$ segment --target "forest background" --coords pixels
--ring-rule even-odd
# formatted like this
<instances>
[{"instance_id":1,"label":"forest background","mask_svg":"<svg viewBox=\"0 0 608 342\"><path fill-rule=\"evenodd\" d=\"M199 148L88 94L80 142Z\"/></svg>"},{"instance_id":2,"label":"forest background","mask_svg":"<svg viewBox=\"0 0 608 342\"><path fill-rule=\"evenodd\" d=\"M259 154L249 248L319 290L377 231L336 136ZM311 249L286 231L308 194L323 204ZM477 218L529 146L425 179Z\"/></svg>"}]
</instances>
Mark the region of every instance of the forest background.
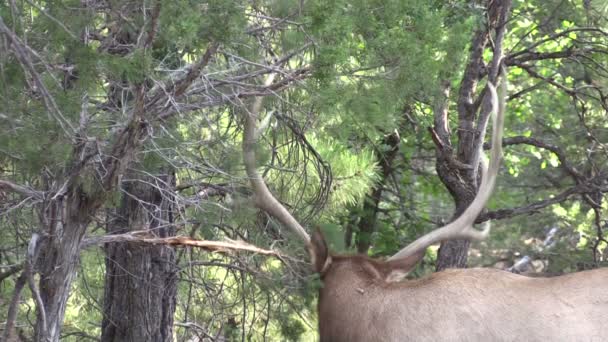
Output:
<instances>
[{"instance_id":1,"label":"forest background","mask_svg":"<svg viewBox=\"0 0 608 342\"><path fill-rule=\"evenodd\" d=\"M478 181L477 165L487 126L484 84L501 82L500 69L506 69L508 84L504 160L494 197L477 222L493 221L490 239L480 243L453 241L429 249L413 278L450 267L481 266L545 276L605 266L608 258L606 193L608 189L608 3L600 0L433 0L295 0L61 1L9 0L0 2L0 336L3 340L128 341L316 340L315 294L320 282L311 271L303 244L273 218L254 207L241 153L243 119L254 97L265 97L258 147L259 166L272 191L310 231L320 226L335 252L387 256L463 211L474 196ZM269 74L276 75L273 84L263 83Z\"/></svg>"}]
</instances>

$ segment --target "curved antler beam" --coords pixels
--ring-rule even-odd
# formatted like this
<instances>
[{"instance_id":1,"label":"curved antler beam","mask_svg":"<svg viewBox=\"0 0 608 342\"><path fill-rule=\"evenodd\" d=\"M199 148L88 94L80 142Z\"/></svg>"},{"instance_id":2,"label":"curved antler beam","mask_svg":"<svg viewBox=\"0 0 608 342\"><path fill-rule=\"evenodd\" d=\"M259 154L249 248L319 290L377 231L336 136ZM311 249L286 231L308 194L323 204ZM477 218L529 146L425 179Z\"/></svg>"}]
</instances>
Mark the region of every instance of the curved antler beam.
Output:
<instances>
[{"instance_id":1,"label":"curved antler beam","mask_svg":"<svg viewBox=\"0 0 608 342\"><path fill-rule=\"evenodd\" d=\"M243 144L243 156L245 168L254 193L254 201L257 207L264 210L276 218L283 224L295 233L304 241L307 246L310 246L310 237L306 231L299 223L277 199L271 193L257 169L256 162L255 146L258 138L256 123L260 112L263 100L263 96L257 96L254 101L250 110L245 113ZM270 74L266 80L264 86L269 88L276 74Z\"/></svg>"}]
</instances>

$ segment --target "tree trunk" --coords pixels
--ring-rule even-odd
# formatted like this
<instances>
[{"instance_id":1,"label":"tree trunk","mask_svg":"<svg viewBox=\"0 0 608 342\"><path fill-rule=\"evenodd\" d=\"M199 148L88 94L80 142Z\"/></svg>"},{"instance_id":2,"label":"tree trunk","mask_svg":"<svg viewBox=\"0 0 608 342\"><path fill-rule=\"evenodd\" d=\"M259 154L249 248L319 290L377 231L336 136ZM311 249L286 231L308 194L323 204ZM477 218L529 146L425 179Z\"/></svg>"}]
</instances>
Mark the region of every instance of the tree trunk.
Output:
<instances>
[{"instance_id":1,"label":"tree trunk","mask_svg":"<svg viewBox=\"0 0 608 342\"><path fill-rule=\"evenodd\" d=\"M44 244L41 248L41 254L36 267L40 272L39 292L43 305L43 310L38 306L35 331L36 341L59 341L66 305L70 292L71 284L77 273L77 266L80 250L80 243L83 237L94 210L82 194L80 186L76 186L73 190L67 192L65 196L57 196L44 205L44 209L41 215L41 220L47 234Z\"/></svg>"},{"instance_id":2,"label":"tree trunk","mask_svg":"<svg viewBox=\"0 0 608 342\"><path fill-rule=\"evenodd\" d=\"M151 341L166 342L173 341L173 321L176 299L177 269L175 264L176 256L173 248L168 246L157 246L132 243L106 245L106 269L104 303L104 316L102 324L102 341ZM174 177L170 174L155 179L150 177L131 179L123 182L123 196L119 207L109 211L107 229L108 233L115 234L138 230L144 230L151 235L158 237L167 237L176 235L173 223L174 201L170 194L174 185Z\"/></svg>"},{"instance_id":3,"label":"tree trunk","mask_svg":"<svg viewBox=\"0 0 608 342\"><path fill-rule=\"evenodd\" d=\"M53 189L40 207L40 221L43 228L45 240L42 244L35 268L40 274L39 289L42 305L37 306L37 316L35 328L36 341L59 341L61 329L72 282L76 275L81 243L88 226L112 189L116 186L119 177L144 138L146 132L140 119L143 114L143 93L139 92L133 117L115 136L115 142L107 153L107 157L101 161L102 168L96 170L94 165L88 165L93 155L86 140L77 135L78 140L62 177L55 178L49 187Z\"/></svg>"},{"instance_id":4,"label":"tree trunk","mask_svg":"<svg viewBox=\"0 0 608 342\"><path fill-rule=\"evenodd\" d=\"M468 250L470 245L470 241L466 240L452 240L441 243L438 253L437 261L436 270L439 271L449 268L464 268L467 266L468 256Z\"/></svg>"},{"instance_id":5,"label":"tree trunk","mask_svg":"<svg viewBox=\"0 0 608 342\"><path fill-rule=\"evenodd\" d=\"M502 61L502 47L508 15L511 8L511 0L496 1L488 0L487 24L481 27L475 32L472 42L467 65L461 83L458 95L458 144L456 154L450 140L451 134L448 129L448 115L450 84L447 77L443 85L443 94L434 113L433 139L436 145L437 157L436 169L441 180L447 188L454 200L456 207L455 213L452 219L457 218L468 207L475 197L479 181L478 173L479 159L479 152L483 143L491 106L487 98L475 100L478 83L482 77L487 76L487 81L496 85ZM438 254L437 271L453 267L466 268L469 241L456 240L442 242ZM491 39L493 43L493 57L490 63L486 65L483 55ZM484 97L482 92L479 96ZM495 36L491 37L493 31Z\"/></svg>"},{"instance_id":6,"label":"tree trunk","mask_svg":"<svg viewBox=\"0 0 608 342\"><path fill-rule=\"evenodd\" d=\"M451 220L458 218L463 213L473 200L477 191L477 181L471 177L473 173L469 170L456 168L450 165L448 161L438 156L437 163L437 173L444 184L448 189L455 203L455 209L454 214ZM466 240L449 240L441 243L438 253L436 270L439 271L449 268L464 268L467 264L468 249L470 245L470 241Z\"/></svg>"},{"instance_id":7,"label":"tree trunk","mask_svg":"<svg viewBox=\"0 0 608 342\"><path fill-rule=\"evenodd\" d=\"M366 254L371 244L372 234L375 232L378 213L382 192L387 183L393 168L393 162L396 157L399 149L400 138L398 132L394 132L385 136L376 152L378 159L378 163L381 167L382 171L380 181L374 187L370 195L366 197L359 222L356 243L358 253Z\"/></svg>"}]
</instances>

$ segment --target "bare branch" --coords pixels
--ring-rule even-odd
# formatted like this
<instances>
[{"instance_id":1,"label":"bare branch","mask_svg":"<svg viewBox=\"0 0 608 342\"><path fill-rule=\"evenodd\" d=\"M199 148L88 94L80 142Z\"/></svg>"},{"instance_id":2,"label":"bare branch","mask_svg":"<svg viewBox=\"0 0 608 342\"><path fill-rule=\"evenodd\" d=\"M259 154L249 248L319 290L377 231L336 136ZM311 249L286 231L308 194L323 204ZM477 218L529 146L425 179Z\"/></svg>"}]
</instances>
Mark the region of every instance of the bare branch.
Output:
<instances>
[{"instance_id":1,"label":"bare branch","mask_svg":"<svg viewBox=\"0 0 608 342\"><path fill-rule=\"evenodd\" d=\"M577 195L597 192L599 190L592 187L587 184L580 184L562 192L559 194L545 200L534 202L524 206L493 211L490 211L481 215L476 221L477 224L488 220L503 219L515 216L535 213L542 209L555 204L563 202L569 199L573 196ZM607 191L608 189L600 189L600 190Z\"/></svg>"},{"instance_id":2,"label":"bare branch","mask_svg":"<svg viewBox=\"0 0 608 342\"><path fill-rule=\"evenodd\" d=\"M39 315L42 326L39 328L43 333L43 338L44 340L48 339L47 328L48 327L45 306L37 286L34 281L34 272L33 268L38 255L39 244L38 244L40 237L38 234L33 234L28 245L24 272L29 287L35 302L36 303L37 313Z\"/></svg>"},{"instance_id":3,"label":"bare branch","mask_svg":"<svg viewBox=\"0 0 608 342\"><path fill-rule=\"evenodd\" d=\"M561 37L568 37L571 33L582 32L590 32L599 34L608 37L608 32L596 27L579 27L565 30L555 33L543 39L535 41L535 42L525 49L513 54L508 56L508 60L512 60L517 57L523 55L532 53L531 51L535 48L539 46L548 42L553 42Z\"/></svg>"},{"instance_id":4,"label":"bare branch","mask_svg":"<svg viewBox=\"0 0 608 342\"><path fill-rule=\"evenodd\" d=\"M171 108L166 108L162 110L156 110L159 114L157 119L164 120L175 114L178 111L182 113L225 104L252 97L263 96L268 96L287 88L296 82L310 75L311 69L310 67L296 69L287 76L280 79L282 80L264 88L254 87L247 85L247 86L255 89L249 90L236 91L231 94L220 94L216 96L210 96L207 88L215 88L217 84L209 84L205 83L203 94L201 94L203 98L195 103L178 105ZM187 93L188 97L197 100L194 96L198 91L194 89ZM226 80L218 80L217 83L230 84L235 83L230 79ZM260 74L270 73L270 70L261 70Z\"/></svg>"},{"instance_id":5,"label":"bare branch","mask_svg":"<svg viewBox=\"0 0 608 342\"><path fill-rule=\"evenodd\" d=\"M26 197L32 197L38 199L43 199L44 193L40 191L34 190L28 187L16 184L9 181L4 180L0 180L0 191L8 191L12 192L17 193Z\"/></svg>"},{"instance_id":6,"label":"bare branch","mask_svg":"<svg viewBox=\"0 0 608 342\"><path fill-rule=\"evenodd\" d=\"M527 72L530 76L541 80L552 85L557 88L563 91L567 94L571 96L575 95L577 91L576 89L569 88L557 82L551 78L549 77L545 77L540 74L534 70L531 66L524 64L519 63L521 64L514 64L517 66L521 68Z\"/></svg>"},{"instance_id":7,"label":"bare branch","mask_svg":"<svg viewBox=\"0 0 608 342\"><path fill-rule=\"evenodd\" d=\"M202 70L206 67L217 50L220 44L216 42L212 42L207 49L199 61L189 66L187 71L184 77L168 86L164 89L157 90L150 101L146 105L146 109L149 109L159 102L166 94L170 94L175 97L181 96L194 81L201 74Z\"/></svg>"},{"instance_id":8,"label":"bare branch","mask_svg":"<svg viewBox=\"0 0 608 342\"><path fill-rule=\"evenodd\" d=\"M516 57L508 56L506 57L504 63L508 66L518 66L525 62L534 61L538 61L552 59L561 59L574 57L588 53L593 52L593 49L578 49L571 48L560 51L548 52L542 52L528 51L523 54L519 52L520 57L514 58Z\"/></svg>"},{"instance_id":9,"label":"bare branch","mask_svg":"<svg viewBox=\"0 0 608 342\"><path fill-rule=\"evenodd\" d=\"M24 71L30 74L33 79L38 90L42 96L44 104L50 114L54 115L59 124L69 139L73 139L73 134L75 130L71 123L65 118L56 103L54 99L42 81L40 76L26 52L24 46L26 46L12 30L7 27L0 16L0 32L5 34L8 38L19 62Z\"/></svg>"},{"instance_id":10,"label":"bare branch","mask_svg":"<svg viewBox=\"0 0 608 342\"><path fill-rule=\"evenodd\" d=\"M232 240L224 241L217 241L199 240L184 236L179 236L162 238L154 236L148 230L140 230L127 233L85 238L80 247L84 249L108 243L117 243L132 242L159 245L163 245L185 247L197 247L211 252L224 253L230 253L234 251L243 251L252 252L257 254L268 255L279 257L281 256L278 252L260 248L242 241L236 241Z\"/></svg>"},{"instance_id":11,"label":"bare branch","mask_svg":"<svg viewBox=\"0 0 608 342\"><path fill-rule=\"evenodd\" d=\"M521 136L516 136L503 139L502 144L504 146L523 144L529 145L548 150L555 154L559 161L561 165L567 173L571 175L577 183L581 181L584 178L582 174L568 162L565 152L559 147L536 138ZM484 144L485 150L490 148L489 144Z\"/></svg>"}]
</instances>

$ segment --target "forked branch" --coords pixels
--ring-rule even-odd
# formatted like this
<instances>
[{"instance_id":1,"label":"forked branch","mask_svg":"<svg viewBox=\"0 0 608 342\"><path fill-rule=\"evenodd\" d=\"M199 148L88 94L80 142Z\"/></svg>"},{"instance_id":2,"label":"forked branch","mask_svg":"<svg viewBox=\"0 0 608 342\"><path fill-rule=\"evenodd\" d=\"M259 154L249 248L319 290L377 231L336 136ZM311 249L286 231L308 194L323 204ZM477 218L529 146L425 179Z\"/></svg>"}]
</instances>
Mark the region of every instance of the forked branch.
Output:
<instances>
[{"instance_id":1,"label":"forked branch","mask_svg":"<svg viewBox=\"0 0 608 342\"><path fill-rule=\"evenodd\" d=\"M485 94L491 95L493 128L492 139L492 148L490 154L490 167L480 151L482 168L482 181L477 194L473 201L463 214L454 221L419 238L388 259L390 260L400 259L414 254L440 241L457 239L480 240L484 239L489 235L490 227L489 221L486 223L483 230L476 230L473 225L477 217L485 207L493 191L497 175L499 170L502 153L502 136L503 132L506 95L506 76L503 69L503 83L500 93L500 102L494 86L489 82L487 86L489 91Z\"/></svg>"},{"instance_id":2,"label":"forked branch","mask_svg":"<svg viewBox=\"0 0 608 342\"><path fill-rule=\"evenodd\" d=\"M256 206L270 214L295 233L304 241L307 246L310 246L310 237L303 227L299 223L277 199L272 194L266 185L261 175L257 170L255 148L258 136L256 123L262 106L263 96L257 96L254 100L251 109L245 113L243 144L243 156L246 172L251 184L254 194L254 202ZM274 78L275 74L270 74L265 83L265 87L270 87Z\"/></svg>"}]
</instances>

